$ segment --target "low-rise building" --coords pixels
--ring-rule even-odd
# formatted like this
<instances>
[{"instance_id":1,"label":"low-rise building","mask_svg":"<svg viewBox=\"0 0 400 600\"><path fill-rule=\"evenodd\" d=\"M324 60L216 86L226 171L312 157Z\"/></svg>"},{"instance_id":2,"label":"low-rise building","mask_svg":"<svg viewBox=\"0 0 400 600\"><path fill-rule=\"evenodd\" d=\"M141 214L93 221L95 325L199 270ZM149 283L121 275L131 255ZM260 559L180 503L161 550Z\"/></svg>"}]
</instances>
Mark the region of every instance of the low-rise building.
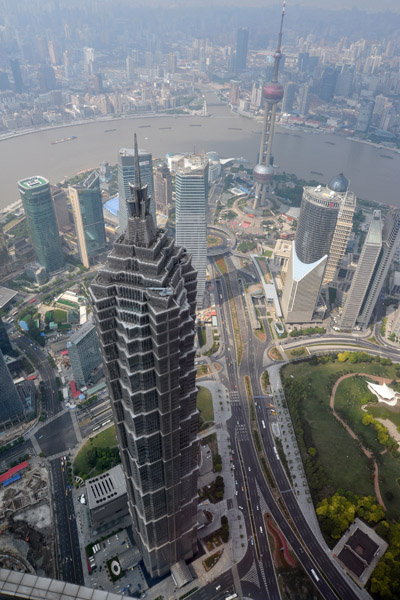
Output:
<instances>
[{"instance_id":1,"label":"low-rise building","mask_svg":"<svg viewBox=\"0 0 400 600\"><path fill-rule=\"evenodd\" d=\"M126 483L121 464L95 477L89 479L85 481L87 502L92 527L98 529L106 525L111 521L114 521L125 516L129 513L128 509Z\"/></svg>"}]
</instances>

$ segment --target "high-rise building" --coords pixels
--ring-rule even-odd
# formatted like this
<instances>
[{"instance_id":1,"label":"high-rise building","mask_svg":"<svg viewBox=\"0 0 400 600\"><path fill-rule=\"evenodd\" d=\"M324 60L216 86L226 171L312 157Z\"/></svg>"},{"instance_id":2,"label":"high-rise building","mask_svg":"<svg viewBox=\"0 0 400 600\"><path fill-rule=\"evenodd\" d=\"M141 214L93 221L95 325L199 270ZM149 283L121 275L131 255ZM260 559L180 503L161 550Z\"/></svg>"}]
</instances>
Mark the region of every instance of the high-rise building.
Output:
<instances>
[{"instance_id":1,"label":"high-rise building","mask_svg":"<svg viewBox=\"0 0 400 600\"><path fill-rule=\"evenodd\" d=\"M119 220L120 232L123 233L127 227L128 221L127 203L130 197L130 192L129 183L135 183L134 154L133 149L121 148L118 157L118 178L119 200ZM152 154L143 150L139 150L139 160L141 181L149 187L150 203L150 211L153 217L156 224L156 216L154 196L153 163L152 158Z\"/></svg>"},{"instance_id":2,"label":"high-rise building","mask_svg":"<svg viewBox=\"0 0 400 600\"><path fill-rule=\"evenodd\" d=\"M0 275L5 275L9 272L10 268L10 258L7 246L6 239L3 229L0 223Z\"/></svg>"},{"instance_id":3,"label":"high-rise building","mask_svg":"<svg viewBox=\"0 0 400 600\"><path fill-rule=\"evenodd\" d=\"M157 229L149 209L148 186L142 185L137 155L135 185L131 184L132 195L128 200L128 226L115 243L106 263L93 282L90 289L94 314L111 401L122 462L127 484L128 502L133 524L133 535L142 553L145 566L151 577L164 575L176 561L189 559L197 552L197 534L198 418L196 403L194 328L196 297L196 273L185 250L177 246L165 230Z\"/></svg>"},{"instance_id":4,"label":"high-rise building","mask_svg":"<svg viewBox=\"0 0 400 600\"><path fill-rule=\"evenodd\" d=\"M175 52L172 52L168 54L167 61L167 67L168 73L172 74L176 73L177 65L177 57Z\"/></svg>"},{"instance_id":5,"label":"high-rise building","mask_svg":"<svg viewBox=\"0 0 400 600\"><path fill-rule=\"evenodd\" d=\"M237 34L236 49L235 68L236 66L235 72L246 70L247 64L248 41L248 37L249 33L248 28L242 28L244 27L238 29Z\"/></svg>"},{"instance_id":6,"label":"high-rise building","mask_svg":"<svg viewBox=\"0 0 400 600\"><path fill-rule=\"evenodd\" d=\"M14 91L17 93L22 93L24 86L23 87L23 82L19 61L18 59L10 59L10 65L14 81Z\"/></svg>"},{"instance_id":7,"label":"high-rise building","mask_svg":"<svg viewBox=\"0 0 400 600\"><path fill-rule=\"evenodd\" d=\"M331 102L334 96L335 89L338 76L338 70L332 66L328 66L324 68L319 84L319 96L323 101L327 102Z\"/></svg>"},{"instance_id":8,"label":"high-rise building","mask_svg":"<svg viewBox=\"0 0 400 600\"><path fill-rule=\"evenodd\" d=\"M353 329L355 325L370 282L380 253L382 248L382 234L381 211L375 209L373 216L359 259L350 288L347 294L341 317L341 327L344 329Z\"/></svg>"},{"instance_id":9,"label":"high-rise building","mask_svg":"<svg viewBox=\"0 0 400 600\"><path fill-rule=\"evenodd\" d=\"M371 279L357 322L363 327L367 327L369 323L374 309L378 300L395 252L400 240L400 209L390 209L385 220L382 232L382 248Z\"/></svg>"},{"instance_id":10,"label":"high-rise building","mask_svg":"<svg viewBox=\"0 0 400 600\"><path fill-rule=\"evenodd\" d=\"M295 241L292 246L292 251L282 295L282 310L287 323L303 323L310 322L318 302L319 294L337 224L339 212L345 199L348 188L348 180L341 174L332 179L326 188L321 186L304 188ZM344 243L340 238L339 229L336 241L335 259L332 263L332 271L335 267L335 262L340 256ZM347 234L347 223L342 229Z\"/></svg>"},{"instance_id":11,"label":"high-rise building","mask_svg":"<svg viewBox=\"0 0 400 600\"><path fill-rule=\"evenodd\" d=\"M348 186L348 180L341 174L332 179L328 186L306 187L304 188L295 241L296 253L301 261L308 264L317 261L323 256L329 254L340 208L342 203L343 197L347 190Z\"/></svg>"},{"instance_id":12,"label":"high-rise building","mask_svg":"<svg viewBox=\"0 0 400 600\"><path fill-rule=\"evenodd\" d=\"M367 133L371 123L374 108L374 104L373 100L368 102L362 102L360 106L356 125L355 130L361 133Z\"/></svg>"},{"instance_id":13,"label":"high-rise building","mask_svg":"<svg viewBox=\"0 0 400 600\"><path fill-rule=\"evenodd\" d=\"M134 80L135 70L135 64L136 64L132 56L128 55L126 59L126 76L128 81L131 82Z\"/></svg>"},{"instance_id":14,"label":"high-rise building","mask_svg":"<svg viewBox=\"0 0 400 600\"><path fill-rule=\"evenodd\" d=\"M293 105L295 97L296 88L296 84L293 82L287 82L284 87L284 94L282 104L282 113L291 113L293 110Z\"/></svg>"},{"instance_id":15,"label":"high-rise building","mask_svg":"<svg viewBox=\"0 0 400 600\"><path fill-rule=\"evenodd\" d=\"M81 184L77 185L69 186L69 194L72 206L80 257L83 265L88 269L94 257L105 251L105 230L102 200L100 188L99 174L95 170Z\"/></svg>"},{"instance_id":16,"label":"high-rise building","mask_svg":"<svg viewBox=\"0 0 400 600\"><path fill-rule=\"evenodd\" d=\"M14 352L12 348L8 334L5 325L0 315L0 350L3 354L4 355L14 356Z\"/></svg>"},{"instance_id":17,"label":"high-rise building","mask_svg":"<svg viewBox=\"0 0 400 600\"><path fill-rule=\"evenodd\" d=\"M56 218L48 180L40 176L35 176L18 181L18 185L26 216L29 230L32 241L39 263L46 268L47 273L52 273L61 269L64 265L64 258L62 253Z\"/></svg>"},{"instance_id":18,"label":"high-rise building","mask_svg":"<svg viewBox=\"0 0 400 600\"><path fill-rule=\"evenodd\" d=\"M240 91L240 82L235 80L231 80L230 83L229 99L231 104L235 105L238 104Z\"/></svg>"},{"instance_id":19,"label":"high-rise building","mask_svg":"<svg viewBox=\"0 0 400 600\"><path fill-rule=\"evenodd\" d=\"M12 418L22 413L24 409L22 401L14 384L10 373L1 351L0 352L0 422L2 422Z\"/></svg>"},{"instance_id":20,"label":"high-rise building","mask_svg":"<svg viewBox=\"0 0 400 600\"><path fill-rule=\"evenodd\" d=\"M99 342L95 327L89 319L79 330L70 337L67 343L67 347L74 378L75 382L80 386L85 386L92 378L93 372L97 369L97 374L94 380L98 379L99 370L98 369L101 363L101 356Z\"/></svg>"},{"instance_id":21,"label":"high-rise building","mask_svg":"<svg viewBox=\"0 0 400 600\"><path fill-rule=\"evenodd\" d=\"M309 112L310 96L310 91L309 86L308 84L304 84L301 88L299 93L298 100L298 106L299 114L302 116L307 116Z\"/></svg>"},{"instance_id":22,"label":"high-rise building","mask_svg":"<svg viewBox=\"0 0 400 600\"><path fill-rule=\"evenodd\" d=\"M334 95L347 98L350 95L353 83L355 72L355 64L343 64L337 79Z\"/></svg>"},{"instance_id":23,"label":"high-rise building","mask_svg":"<svg viewBox=\"0 0 400 600\"><path fill-rule=\"evenodd\" d=\"M336 177L336 189L335 194L337 197L340 193L342 197L337 220L330 248L323 283L324 285L333 281L342 260L345 254L349 241L353 225L353 219L356 206L356 197L354 193L350 192L347 187L345 192L338 191L345 188L346 183L342 179L342 174L339 175L340 179ZM331 191L334 186L332 182L328 186Z\"/></svg>"},{"instance_id":24,"label":"high-rise building","mask_svg":"<svg viewBox=\"0 0 400 600\"><path fill-rule=\"evenodd\" d=\"M159 165L155 172L154 182L155 192L155 202L156 210L164 215L168 216L169 208L172 202L172 182L170 170L166 164Z\"/></svg>"},{"instance_id":25,"label":"high-rise building","mask_svg":"<svg viewBox=\"0 0 400 600\"><path fill-rule=\"evenodd\" d=\"M204 298L207 260L207 230L206 217L208 194L208 159L198 155L191 155L183 159L181 164L176 168L175 179L176 225L176 242L191 254L193 265L198 272L197 283L197 306L201 310Z\"/></svg>"},{"instance_id":26,"label":"high-rise building","mask_svg":"<svg viewBox=\"0 0 400 600\"><path fill-rule=\"evenodd\" d=\"M265 101L265 107L258 162L253 171L253 176L255 183L255 189L254 210L259 205L265 204L267 189L270 182L273 177L273 165L272 149L277 109L277 104L282 100L284 93L284 88L278 81L279 64L282 57L281 47L283 30L283 24L285 12L285 0L284 0L281 15L280 31L279 31L277 48L274 54L273 72L271 81L264 86L263 91L263 97Z\"/></svg>"},{"instance_id":27,"label":"high-rise building","mask_svg":"<svg viewBox=\"0 0 400 600\"><path fill-rule=\"evenodd\" d=\"M64 189L51 185L51 193L54 207L58 230L61 231L71 226L67 204L67 196Z\"/></svg>"},{"instance_id":28,"label":"high-rise building","mask_svg":"<svg viewBox=\"0 0 400 600\"><path fill-rule=\"evenodd\" d=\"M292 247L287 269L285 283L281 299L282 310L286 323L308 323L312 321L315 308L317 303L327 259L326 255L311 263L303 263L298 257L296 253L295 243L292 241Z\"/></svg>"}]
</instances>

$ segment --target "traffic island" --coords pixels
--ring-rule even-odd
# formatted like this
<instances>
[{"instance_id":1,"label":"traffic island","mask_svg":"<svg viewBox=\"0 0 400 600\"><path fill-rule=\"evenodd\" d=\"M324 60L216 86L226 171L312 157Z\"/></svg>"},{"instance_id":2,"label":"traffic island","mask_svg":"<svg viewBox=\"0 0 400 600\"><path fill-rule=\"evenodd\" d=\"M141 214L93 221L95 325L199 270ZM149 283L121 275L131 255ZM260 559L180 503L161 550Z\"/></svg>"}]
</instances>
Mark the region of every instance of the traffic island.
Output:
<instances>
[{"instance_id":1,"label":"traffic island","mask_svg":"<svg viewBox=\"0 0 400 600\"><path fill-rule=\"evenodd\" d=\"M268 353L270 358L275 361L282 361L284 360L282 355L280 351L275 347L274 347L270 349Z\"/></svg>"},{"instance_id":2,"label":"traffic island","mask_svg":"<svg viewBox=\"0 0 400 600\"><path fill-rule=\"evenodd\" d=\"M111 580L114 582L116 581L125 575L125 571L122 570L118 557L114 557L106 561L106 563Z\"/></svg>"}]
</instances>

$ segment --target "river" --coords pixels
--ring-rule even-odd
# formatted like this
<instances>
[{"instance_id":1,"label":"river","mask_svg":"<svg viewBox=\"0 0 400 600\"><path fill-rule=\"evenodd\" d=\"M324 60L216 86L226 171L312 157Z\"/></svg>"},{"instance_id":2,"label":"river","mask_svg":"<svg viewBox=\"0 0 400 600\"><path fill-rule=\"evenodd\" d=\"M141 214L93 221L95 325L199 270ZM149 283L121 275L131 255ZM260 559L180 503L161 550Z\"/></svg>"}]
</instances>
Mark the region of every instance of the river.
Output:
<instances>
[{"instance_id":1,"label":"river","mask_svg":"<svg viewBox=\"0 0 400 600\"><path fill-rule=\"evenodd\" d=\"M34 132L0 141L0 176L1 184L0 209L18 199L17 180L33 175L42 175L54 183L88 168L97 168L102 161L116 163L119 147L133 147L133 132L137 132L140 147L152 152L154 158L163 157L168 152L197 152L214 150L222 157L246 157L252 164L256 160L260 139L261 123L244 117L233 115L226 106L219 104L215 93L207 93L207 107L210 117L178 117L168 116L115 119ZM279 167L278 172L287 171L306 179L317 179L326 184L331 177L343 171L350 181L351 188L359 198L400 206L399 183L400 155L391 151L356 142L334 134L319 134L278 128L274 143L274 161ZM51 141L73 135L78 139L52 145ZM318 176L310 171L322 173ZM393 159L384 158L382 154Z\"/></svg>"}]
</instances>

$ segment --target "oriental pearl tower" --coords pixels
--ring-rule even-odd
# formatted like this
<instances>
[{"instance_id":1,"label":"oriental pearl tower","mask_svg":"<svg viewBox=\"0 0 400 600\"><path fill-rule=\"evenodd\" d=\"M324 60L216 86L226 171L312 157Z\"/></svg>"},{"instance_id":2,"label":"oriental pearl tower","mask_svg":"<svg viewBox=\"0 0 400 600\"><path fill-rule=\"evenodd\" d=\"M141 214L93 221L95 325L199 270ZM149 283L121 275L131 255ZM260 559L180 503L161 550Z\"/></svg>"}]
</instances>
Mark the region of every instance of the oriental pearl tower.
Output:
<instances>
[{"instance_id":1,"label":"oriental pearl tower","mask_svg":"<svg viewBox=\"0 0 400 600\"><path fill-rule=\"evenodd\" d=\"M253 175L255 183L255 189L254 210L260 205L265 204L267 186L273 176L273 168L271 164L271 159L272 145L276 118L277 104L282 100L284 93L284 88L278 81L278 76L279 64L282 57L281 48L284 15L286 2L284 0L282 9L280 29L278 39L277 49L274 54L274 68L272 80L263 87L263 96L266 102L264 116L259 155L259 162L255 167L253 171Z\"/></svg>"}]
</instances>

